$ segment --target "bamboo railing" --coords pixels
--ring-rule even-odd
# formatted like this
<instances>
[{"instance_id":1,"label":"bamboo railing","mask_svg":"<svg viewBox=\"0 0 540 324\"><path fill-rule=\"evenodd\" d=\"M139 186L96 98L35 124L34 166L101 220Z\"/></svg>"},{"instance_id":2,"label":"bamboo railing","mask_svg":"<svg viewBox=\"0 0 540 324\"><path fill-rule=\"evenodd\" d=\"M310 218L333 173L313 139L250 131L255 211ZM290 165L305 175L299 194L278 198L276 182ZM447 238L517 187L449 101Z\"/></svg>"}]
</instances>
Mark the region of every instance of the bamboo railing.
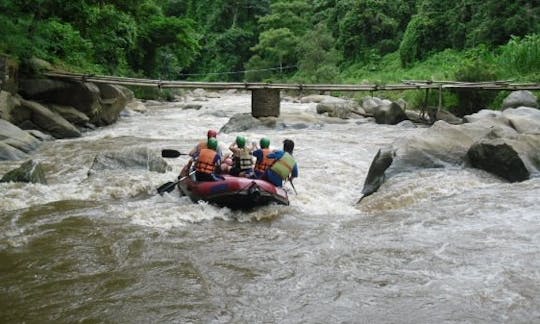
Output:
<instances>
[{"instance_id":1,"label":"bamboo railing","mask_svg":"<svg viewBox=\"0 0 540 324\"><path fill-rule=\"evenodd\" d=\"M540 90L540 83L516 83L508 81L467 82L416 80L403 80L402 83L394 84L314 84L280 83L242 82L206 82L184 81L175 81L133 78L87 74L82 74L63 72L46 72L45 76L58 79L66 79L77 80L85 82L104 83L135 86L156 87L164 89L169 88L197 88L227 90L228 89L242 89L247 90L264 89L311 91L370 91L393 90L436 89L442 90L447 89L493 90Z\"/></svg>"}]
</instances>

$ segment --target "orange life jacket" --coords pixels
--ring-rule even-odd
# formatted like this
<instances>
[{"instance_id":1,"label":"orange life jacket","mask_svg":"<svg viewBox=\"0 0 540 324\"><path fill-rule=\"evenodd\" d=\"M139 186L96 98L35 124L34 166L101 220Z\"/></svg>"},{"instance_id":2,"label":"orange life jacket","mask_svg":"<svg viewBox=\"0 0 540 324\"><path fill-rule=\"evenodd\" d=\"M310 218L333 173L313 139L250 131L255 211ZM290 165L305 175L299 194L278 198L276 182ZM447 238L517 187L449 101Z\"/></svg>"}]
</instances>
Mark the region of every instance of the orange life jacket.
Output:
<instances>
[{"instance_id":1,"label":"orange life jacket","mask_svg":"<svg viewBox=\"0 0 540 324\"><path fill-rule=\"evenodd\" d=\"M263 154L263 158L262 161L257 161L256 165L255 166L255 170L261 172L261 173L265 171L273 164L275 160L267 157L272 151L268 148L265 148L261 150Z\"/></svg>"},{"instance_id":2,"label":"orange life jacket","mask_svg":"<svg viewBox=\"0 0 540 324\"><path fill-rule=\"evenodd\" d=\"M200 172L210 174L214 172L216 166L214 161L217 154L216 151L206 148L202 148L199 154L199 156L196 165L196 170Z\"/></svg>"}]
</instances>

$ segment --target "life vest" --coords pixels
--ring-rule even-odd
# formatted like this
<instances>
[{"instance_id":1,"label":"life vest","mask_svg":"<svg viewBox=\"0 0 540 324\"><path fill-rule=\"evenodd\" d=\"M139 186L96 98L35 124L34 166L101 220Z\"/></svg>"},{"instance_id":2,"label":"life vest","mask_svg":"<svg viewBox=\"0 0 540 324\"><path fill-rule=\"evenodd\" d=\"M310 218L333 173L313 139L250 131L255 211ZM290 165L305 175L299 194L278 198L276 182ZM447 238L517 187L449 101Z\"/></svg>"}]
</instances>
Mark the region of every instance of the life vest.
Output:
<instances>
[{"instance_id":1,"label":"life vest","mask_svg":"<svg viewBox=\"0 0 540 324\"><path fill-rule=\"evenodd\" d=\"M270 169L276 173L284 180L286 180L291 173L296 163L292 155L287 152L285 152L283 156L272 165Z\"/></svg>"},{"instance_id":2,"label":"life vest","mask_svg":"<svg viewBox=\"0 0 540 324\"><path fill-rule=\"evenodd\" d=\"M200 172L210 174L214 172L216 166L214 161L217 154L214 150L204 148L200 150L199 156L196 165L196 170Z\"/></svg>"},{"instance_id":3,"label":"life vest","mask_svg":"<svg viewBox=\"0 0 540 324\"><path fill-rule=\"evenodd\" d=\"M255 164L255 170L261 172L261 173L265 171L273 164L275 160L267 157L271 152L271 150L267 148L265 148L261 150L263 154L263 159Z\"/></svg>"},{"instance_id":4,"label":"life vest","mask_svg":"<svg viewBox=\"0 0 540 324\"><path fill-rule=\"evenodd\" d=\"M239 166L240 170L244 170L251 169L253 166L253 162L251 153L249 149L247 148L243 148L242 150L241 148L240 156L237 156L239 160Z\"/></svg>"}]
</instances>

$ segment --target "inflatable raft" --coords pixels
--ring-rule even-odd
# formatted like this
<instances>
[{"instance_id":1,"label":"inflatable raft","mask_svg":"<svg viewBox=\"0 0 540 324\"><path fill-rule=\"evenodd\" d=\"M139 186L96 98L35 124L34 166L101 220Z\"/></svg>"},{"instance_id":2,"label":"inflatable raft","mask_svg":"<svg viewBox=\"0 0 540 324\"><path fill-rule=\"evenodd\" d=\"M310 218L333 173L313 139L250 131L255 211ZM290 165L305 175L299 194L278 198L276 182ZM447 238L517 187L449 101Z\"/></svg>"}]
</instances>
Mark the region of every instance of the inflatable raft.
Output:
<instances>
[{"instance_id":1,"label":"inflatable raft","mask_svg":"<svg viewBox=\"0 0 540 324\"><path fill-rule=\"evenodd\" d=\"M193 176L187 176L178 182L178 187L182 195L188 196L193 202L203 201L223 207L227 207L233 209L249 209L274 203L284 205L289 205L288 194L283 188L274 186L273 184L263 180L232 176L225 174L220 176L221 180L213 181L196 182Z\"/></svg>"}]
</instances>

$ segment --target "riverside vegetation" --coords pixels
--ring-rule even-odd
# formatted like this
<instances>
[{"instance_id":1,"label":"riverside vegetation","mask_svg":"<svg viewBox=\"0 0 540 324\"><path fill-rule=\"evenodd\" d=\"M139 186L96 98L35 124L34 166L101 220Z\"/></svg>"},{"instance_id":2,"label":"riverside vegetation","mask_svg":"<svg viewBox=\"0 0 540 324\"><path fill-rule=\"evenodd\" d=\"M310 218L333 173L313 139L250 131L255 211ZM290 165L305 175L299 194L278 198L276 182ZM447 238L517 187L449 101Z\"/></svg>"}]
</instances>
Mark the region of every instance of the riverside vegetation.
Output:
<instances>
[{"instance_id":1,"label":"riverside vegetation","mask_svg":"<svg viewBox=\"0 0 540 324\"><path fill-rule=\"evenodd\" d=\"M508 80L523 82L540 82L540 4L525 0L502 0L441 2L436 0L364 0L348 1L326 0L240 0L236 1L166 0L79 1L67 4L63 1L43 0L36 2L6 0L0 3L0 52L19 60L23 73L33 72L26 63L30 57L39 57L69 71L176 80L183 79L217 81L290 81L308 83L392 83L406 79L471 81ZM458 115L475 112L466 107L496 107L508 93L491 92L476 96L466 92L448 92L444 94L444 106ZM413 107L423 101L423 93L415 91L385 93L388 97L404 97ZM147 90L136 89L138 98L153 95ZM433 106L438 100L434 98L428 98Z\"/></svg>"}]
</instances>

